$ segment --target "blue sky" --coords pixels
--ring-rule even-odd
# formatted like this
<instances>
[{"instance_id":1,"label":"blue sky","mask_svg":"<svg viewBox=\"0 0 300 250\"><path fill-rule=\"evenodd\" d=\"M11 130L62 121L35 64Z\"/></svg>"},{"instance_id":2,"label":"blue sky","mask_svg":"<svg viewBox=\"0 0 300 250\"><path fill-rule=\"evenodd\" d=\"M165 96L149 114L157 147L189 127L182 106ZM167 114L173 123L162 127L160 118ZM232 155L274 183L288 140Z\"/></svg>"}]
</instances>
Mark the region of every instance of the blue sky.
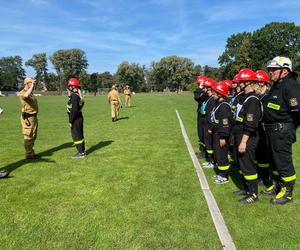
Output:
<instances>
[{"instance_id":1,"label":"blue sky","mask_svg":"<svg viewBox=\"0 0 300 250\"><path fill-rule=\"evenodd\" d=\"M20 55L24 62L32 57L36 53L45 53L49 56L59 49L79 48L85 51L89 64L87 71L91 73L109 71L114 74L119 64L124 61L148 66L154 61L158 61L164 56L176 55L191 58L195 64L214 66L218 66L218 57L224 50L227 39L230 35L245 31L251 32L271 22L293 22L298 26L300 22L300 0L285 1L281 0L268 0L230 1L212 0L208 1L198 0L74 0L0 0L0 57ZM32 74L32 69L25 67L27 74ZM53 72L53 67L49 63L49 70Z\"/></svg>"}]
</instances>

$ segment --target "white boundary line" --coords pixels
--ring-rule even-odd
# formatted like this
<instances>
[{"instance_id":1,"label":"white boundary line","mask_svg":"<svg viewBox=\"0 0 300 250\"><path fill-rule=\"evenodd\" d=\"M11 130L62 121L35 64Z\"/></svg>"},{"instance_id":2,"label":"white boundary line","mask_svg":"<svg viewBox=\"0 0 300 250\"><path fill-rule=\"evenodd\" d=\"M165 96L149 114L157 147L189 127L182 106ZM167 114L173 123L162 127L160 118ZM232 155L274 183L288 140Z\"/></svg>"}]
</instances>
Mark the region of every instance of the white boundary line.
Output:
<instances>
[{"instance_id":1,"label":"white boundary line","mask_svg":"<svg viewBox=\"0 0 300 250\"><path fill-rule=\"evenodd\" d=\"M179 113L176 109L176 114L179 121L182 133L190 155L197 173L199 181L207 203L210 212L217 232L219 238L222 245L223 249L234 250L236 249L235 245L229 232L222 215L219 209L215 199L212 193L209 188L209 186L202 168L196 156L188 137L182 121L180 117Z\"/></svg>"}]
</instances>

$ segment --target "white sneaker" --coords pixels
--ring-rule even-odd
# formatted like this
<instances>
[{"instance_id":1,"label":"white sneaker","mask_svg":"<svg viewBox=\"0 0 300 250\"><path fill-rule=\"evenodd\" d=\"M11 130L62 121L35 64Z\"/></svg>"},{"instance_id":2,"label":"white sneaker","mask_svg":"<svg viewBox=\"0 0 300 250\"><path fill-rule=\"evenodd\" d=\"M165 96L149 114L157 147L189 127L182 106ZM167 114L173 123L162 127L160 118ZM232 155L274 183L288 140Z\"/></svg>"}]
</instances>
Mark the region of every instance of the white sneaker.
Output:
<instances>
[{"instance_id":1,"label":"white sneaker","mask_svg":"<svg viewBox=\"0 0 300 250\"><path fill-rule=\"evenodd\" d=\"M217 180L216 178L214 182L217 184L225 184L229 182L228 178L222 177L223 176L218 176Z\"/></svg>"},{"instance_id":2,"label":"white sneaker","mask_svg":"<svg viewBox=\"0 0 300 250\"><path fill-rule=\"evenodd\" d=\"M206 162L202 164L202 167L205 168L214 168L215 167L213 163L209 162Z\"/></svg>"}]
</instances>

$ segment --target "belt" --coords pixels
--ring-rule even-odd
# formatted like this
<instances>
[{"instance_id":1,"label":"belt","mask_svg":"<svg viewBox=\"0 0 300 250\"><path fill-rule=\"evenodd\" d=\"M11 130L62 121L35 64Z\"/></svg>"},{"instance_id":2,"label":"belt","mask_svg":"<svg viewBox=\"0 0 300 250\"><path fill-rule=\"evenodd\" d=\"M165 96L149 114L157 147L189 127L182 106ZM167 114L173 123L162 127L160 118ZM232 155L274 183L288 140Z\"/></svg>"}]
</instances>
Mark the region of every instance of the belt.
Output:
<instances>
[{"instance_id":1,"label":"belt","mask_svg":"<svg viewBox=\"0 0 300 250\"><path fill-rule=\"evenodd\" d=\"M262 126L263 130L268 132L277 131L286 130L295 129L295 125L292 123L274 123L270 124L262 123Z\"/></svg>"},{"instance_id":2,"label":"belt","mask_svg":"<svg viewBox=\"0 0 300 250\"><path fill-rule=\"evenodd\" d=\"M36 113L30 114L31 113L22 112L22 117L24 120L29 118L30 117L35 117L38 115Z\"/></svg>"}]
</instances>

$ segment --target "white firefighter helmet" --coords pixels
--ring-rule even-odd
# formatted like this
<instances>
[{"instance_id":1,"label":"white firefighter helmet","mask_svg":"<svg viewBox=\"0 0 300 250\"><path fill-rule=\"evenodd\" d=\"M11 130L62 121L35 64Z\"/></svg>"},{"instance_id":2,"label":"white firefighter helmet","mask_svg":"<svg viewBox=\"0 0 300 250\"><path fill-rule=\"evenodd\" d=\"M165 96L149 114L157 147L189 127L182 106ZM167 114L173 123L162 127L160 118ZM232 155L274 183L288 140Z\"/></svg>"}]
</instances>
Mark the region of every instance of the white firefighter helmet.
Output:
<instances>
[{"instance_id":1,"label":"white firefighter helmet","mask_svg":"<svg viewBox=\"0 0 300 250\"><path fill-rule=\"evenodd\" d=\"M267 63L267 68L288 68L292 73L292 63L290 59L286 57L278 56L277 56L271 60Z\"/></svg>"}]
</instances>

